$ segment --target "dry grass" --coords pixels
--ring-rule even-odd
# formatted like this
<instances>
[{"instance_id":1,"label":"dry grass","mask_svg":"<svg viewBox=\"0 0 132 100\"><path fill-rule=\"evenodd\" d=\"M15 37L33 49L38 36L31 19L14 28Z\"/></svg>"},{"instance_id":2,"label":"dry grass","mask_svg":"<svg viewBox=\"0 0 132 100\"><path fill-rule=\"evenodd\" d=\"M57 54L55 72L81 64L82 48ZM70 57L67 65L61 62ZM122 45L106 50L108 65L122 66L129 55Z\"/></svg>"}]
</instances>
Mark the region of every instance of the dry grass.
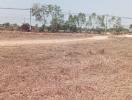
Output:
<instances>
[{"instance_id":1,"label":"dry grass","mask_svg":"<svg viewBox=\"0 0 132 100\"><path fill-rule=\"evenodd\" d=\"M28 32L23 32L9 31L0 31L0 40L18 40L33 39L59 39L72 38L76 38L89 37L94 36L92 34L82 33L42 33ZM96 35L98 34L93 34Z\"/></svg>"},{"instance_id":2,"label":"dry grass","mask_svg":"<svg viewBox=\"0 0 132 100\"><path fill-rule=\"evenodd\" d=\"M131 64L132 58L132 40L127 38L114 38L109 40L99 41L75 43L56 44L34 45L19 46L9 47L0 47L0 100L132 100L132 62Z\"/></svg>"}]
</instances>

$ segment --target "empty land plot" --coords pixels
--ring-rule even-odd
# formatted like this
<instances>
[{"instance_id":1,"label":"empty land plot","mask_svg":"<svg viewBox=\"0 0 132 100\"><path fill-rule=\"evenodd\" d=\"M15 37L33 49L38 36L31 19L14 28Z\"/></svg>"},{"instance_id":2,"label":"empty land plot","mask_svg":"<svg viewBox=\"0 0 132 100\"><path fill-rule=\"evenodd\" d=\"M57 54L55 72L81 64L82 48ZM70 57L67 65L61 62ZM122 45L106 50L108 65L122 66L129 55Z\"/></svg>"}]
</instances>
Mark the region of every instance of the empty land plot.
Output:
<instances>
[{"instance_id":1,"label":"empty land plot","mask_svg":"<svg viewBox=\"0 0 132 100\"><path fill-rule=\"evenodd\" d=\"M52 39L67 39L78 38L91 37L97 35L97 34L92 35L94 34L80 33L43 33L29 32L21 32L17 31L19 32L15 31L0 31L0 40L20 40L35 39L33 40L40 39L47 39L45 40Z\"/></svg>"},{"instance_id":2,"label":"empty land plot","mask_svg":"<svg viewBox=\"0 0 132 100\"><path fill-rule=\"evenodd\" d=\"M112 38L104 40L93 41L69 42L68 43L40 44L17 45L9 46L0 46L0 100L131 100L132 98L132 62L131 64L132 58L132 38L127 38L120 37L116 38ZM33 36L33 37L27 39L37 39ZM24 34L25 40L28 38ZM56 40L56 36L51 38ZM74 38L80 37L75 35Z\"/></svg>"}]
</instances>

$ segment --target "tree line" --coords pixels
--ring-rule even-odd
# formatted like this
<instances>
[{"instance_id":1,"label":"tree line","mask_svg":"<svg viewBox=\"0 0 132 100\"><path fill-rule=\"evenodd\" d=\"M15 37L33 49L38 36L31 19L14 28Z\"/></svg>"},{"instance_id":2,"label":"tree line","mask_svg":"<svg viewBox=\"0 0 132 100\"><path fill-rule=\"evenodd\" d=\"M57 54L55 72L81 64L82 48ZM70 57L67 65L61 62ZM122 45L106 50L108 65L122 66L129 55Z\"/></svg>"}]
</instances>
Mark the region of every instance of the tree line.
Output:
<instances>
[{"instance_id":1,"label":"tree line","mask_svg":"<svg viewBox=\"0 0 132 100\"><path fill-rule=\"evenodd\" d=\"M32 8L32 14L36 19L36 21L38 21L42 23L42 26L40 27L40 31L57 32L61 31L66 32L103 32L107 31L114 32L128 31L128 29L124 28L122 25L122 21L120 17L100 15L98 15L95 13L93 13L89 15L86 14L81 12L77 14L68 14L67 19L64 13L62 11L61 7L56 5L50 5L52 4L47 5L47 4L42 5L38 4L34 4ZM130 28L132 28L131 26Z\"/></svg>"},{"instance_id":2,"label":"tree line","mask_svg":"<svg viewBox=\"0 0 132 100\"><path fill-rule=\"evenodd\" d=\"M35 17L36 21L37 21L42 24L40 24L35 26L32 26L31 28L30 24L26 23L24 23L21 25L14 24L10 24L9 22L2 24L0 24L0 31L2 28L2 30L6 29L22 31L31 31L30 29L32 28L32 31L46 32L80 32L78 33L85 32L92 33L113 32L113 33L120 32L127 32L132 31L132 24L128 27L130 28L125 28L122 24L122 18L120 17L104 15L98 15L95 13L89 14L83 13L81 12L76 14L70 13L64 13L60 6L56 5L48 4L39 5L41 4L34 4L31 9L32 16Z\"/></svg>"}]
</instances>

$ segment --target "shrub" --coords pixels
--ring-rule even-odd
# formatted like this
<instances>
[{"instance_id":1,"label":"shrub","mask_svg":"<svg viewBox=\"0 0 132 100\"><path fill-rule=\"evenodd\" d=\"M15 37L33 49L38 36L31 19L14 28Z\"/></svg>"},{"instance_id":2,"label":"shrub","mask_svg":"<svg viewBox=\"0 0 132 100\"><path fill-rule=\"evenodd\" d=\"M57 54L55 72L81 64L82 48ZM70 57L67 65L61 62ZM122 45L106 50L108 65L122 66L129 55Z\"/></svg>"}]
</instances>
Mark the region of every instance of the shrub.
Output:
<instances>
[{"instance_id":1,"label":"shrub","mask_svg":"<svg viewBox=\"0 0 132 100\"><path fill-rule=\"evenodd\" d=\"M21 30L24 31L29 32L30 30L30 25L28 23L24 23L21 27Z\"/></svg>"}]
</instances>

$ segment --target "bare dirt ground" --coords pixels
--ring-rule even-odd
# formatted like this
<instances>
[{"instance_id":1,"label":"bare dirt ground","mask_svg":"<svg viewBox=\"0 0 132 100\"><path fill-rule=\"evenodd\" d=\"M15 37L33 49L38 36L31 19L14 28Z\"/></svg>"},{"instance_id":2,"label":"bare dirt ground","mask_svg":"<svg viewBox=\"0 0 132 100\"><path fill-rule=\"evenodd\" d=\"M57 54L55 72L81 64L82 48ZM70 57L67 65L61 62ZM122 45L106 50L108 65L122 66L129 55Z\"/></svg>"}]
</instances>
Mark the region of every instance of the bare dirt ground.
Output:
<instances>
[{"instance_id":1,"label":"bare dirt ground","mask_svg":"<svg viewBox=\"0 0 132 100\"><path fill-rule=\"evenodd\" d=\"M42 39L37 39L33 40L35 39L25 40L26 39L22 40L7 40L9 41L5 40L1 40L0 42L0 46L15 46L26 45L39 44L37 45L44 44L49 44L64 43L73 43L77 42L75 43L79 42L92 41L96 40L94 41L100 40L104 40L108 39L108 36L94 36L92 37L83 38L79 38L65 39L50 39L46 40Z\"/></svg>"},{"instance_id":2,"label":"bare dirt ground","mask_svg":"<svg viewBox=\"0 0 132 100\"><path fill-rule=\"evenodd\" d=\"M53 35L47 35L41 34L41 36L34 33L34 35L26 35L26 33L22 33L16 36L18 37L10 36L6 33L6 38L2 32L0 43L0 100L132 100L132 47L131 42L132 44L132 38L124 37L116 37L98 36L94 36L83 34L84 35L73 34L66 36L62 34L59 37L59 34ZM10 40L6 40L9 38L10 37Z\"/></svg>"}]
</instances>

